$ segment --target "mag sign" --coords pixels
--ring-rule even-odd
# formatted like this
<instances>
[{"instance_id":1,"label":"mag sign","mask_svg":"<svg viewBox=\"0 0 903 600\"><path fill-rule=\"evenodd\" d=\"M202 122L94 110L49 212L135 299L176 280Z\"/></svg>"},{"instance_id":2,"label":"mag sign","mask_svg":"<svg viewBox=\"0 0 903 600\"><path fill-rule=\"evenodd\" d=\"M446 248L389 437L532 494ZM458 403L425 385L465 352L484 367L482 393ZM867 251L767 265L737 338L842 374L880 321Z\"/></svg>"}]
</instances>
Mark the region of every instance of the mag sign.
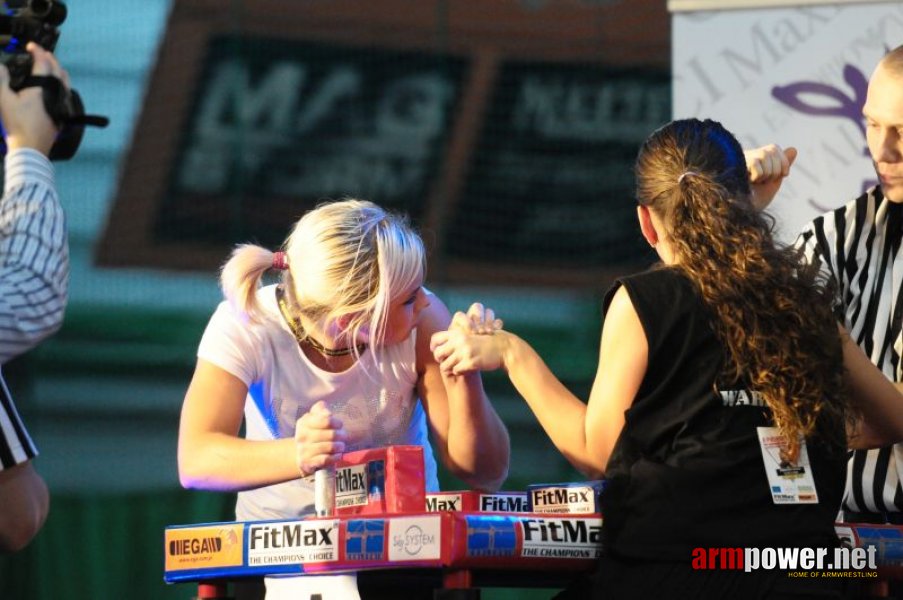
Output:
<instances>
[{"instance_id":1,"label":"mag sign","mask_svg":"<svg viewBox=\"0 0 903 600\"><path fill-rule=\"evenodd\" d=\"M226 6L214 0L175 0L97 256L99 265L214 271L235 244L249 241L276 248L300 214L325 200L357 196L408 214L430 247L430 278L436 281L587 285L596 288L648 256L634 223L629 168L641 139L670 115L669 28L667 8L658 0L629 2L483 0L478 3L340 0L328 2L286 2L279 0L239 0Z\"/></svg>"}]
</instances>

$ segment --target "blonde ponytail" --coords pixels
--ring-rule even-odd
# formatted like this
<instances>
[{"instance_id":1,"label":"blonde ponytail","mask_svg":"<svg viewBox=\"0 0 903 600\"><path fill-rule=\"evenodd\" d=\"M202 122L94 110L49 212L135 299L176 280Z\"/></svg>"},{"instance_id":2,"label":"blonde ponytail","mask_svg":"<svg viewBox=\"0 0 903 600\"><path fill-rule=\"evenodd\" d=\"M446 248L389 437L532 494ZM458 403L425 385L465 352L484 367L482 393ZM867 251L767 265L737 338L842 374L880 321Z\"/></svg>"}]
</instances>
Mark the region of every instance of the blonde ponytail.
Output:
<instances>
[{"instance_id":1,"label":"blonde ponytail","mask_svg":"<svg viewBox=\"0 0 903 600\"><path fill-rule=\"evenodd\" d=\"M244 244L236 247L227 261L221 269L220 284L225 296L235 309L252 321L258 320L260 313L256 297L256 293L261 284L264 273L273 266L274 253L267 249L253 244Z\"/></svg>"}]
</instances>

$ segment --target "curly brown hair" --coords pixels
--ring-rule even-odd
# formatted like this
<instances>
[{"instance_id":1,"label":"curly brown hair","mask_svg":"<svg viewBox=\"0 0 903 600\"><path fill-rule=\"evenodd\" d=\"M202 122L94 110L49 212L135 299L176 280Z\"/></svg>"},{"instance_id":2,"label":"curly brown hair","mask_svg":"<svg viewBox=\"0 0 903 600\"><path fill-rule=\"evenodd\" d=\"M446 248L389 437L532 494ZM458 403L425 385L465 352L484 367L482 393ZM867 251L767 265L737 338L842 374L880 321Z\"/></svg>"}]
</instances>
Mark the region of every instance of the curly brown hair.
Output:
<instances>
[{"instance_id":1,"label":"curly brown hair","mask_svg":"<svg viewBox=\"0 0 903 600\"><path fill-rule=\"evenodd\" d=\"M726 381L742 382L762 395L779 430L788 442L787 456L795 460L799 451L799 438L834 432L830 437L843 437L842 424L853 415L843 383L842 346L832 309L833 289L815 266L806 265L799 250L775 243L773 218L753 208L748 174L741 145L719 122L690 119L671 122L653 133L642 146L636 164L637 200L662 218L674 255L674 266L691 279L713 317L713 328L727 350L723 373ZM843 445L842 438L827 441Z\"/></svg>"}]
</instances>

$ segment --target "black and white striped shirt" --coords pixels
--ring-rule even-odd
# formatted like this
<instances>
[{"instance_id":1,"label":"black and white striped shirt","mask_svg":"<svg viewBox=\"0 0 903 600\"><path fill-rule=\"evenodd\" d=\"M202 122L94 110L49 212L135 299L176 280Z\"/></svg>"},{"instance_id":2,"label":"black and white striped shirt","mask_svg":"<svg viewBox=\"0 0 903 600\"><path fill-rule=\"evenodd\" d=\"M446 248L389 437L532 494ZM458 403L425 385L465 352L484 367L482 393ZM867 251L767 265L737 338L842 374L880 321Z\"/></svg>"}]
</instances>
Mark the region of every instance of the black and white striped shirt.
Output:
<instances>
[{"instance_id":1,"label":"black and white striped shirt","mask_svg":"<svg viewBox=\"0 0 903 600\"><path fill-rule=\"evenodd\" d=\"M41 153L27 148L9 152L5 158L4 196L0 200L0 365L30 349L59 328L62 322L67 296L69 262L65 218L57 196L52 165ZM5 383L0 375L0 470L13 466L36 456L37 451L17 412Z\"/></svg>"},{"instance_id":2,"label":"black and white striped shirt","mask_svg":"<svg viewBox=\"0 0 903 600\"><path fill-rule=\"evenodd\" d=\"M903 234L903 205L886 200L877 186L845 206L814 219L801 233L797 244L803 244L807 258L819 260L838 284L838 314L852 337L882 372L895 383L903 380L900 357L903 352L901 325L903 318L903 256L900 251ZM903 511L903 491L900 484L903 466L903 444L890 447L852 452L848 468L844 508L859 512L890 512Z\"/></svg>"}]
</instances>

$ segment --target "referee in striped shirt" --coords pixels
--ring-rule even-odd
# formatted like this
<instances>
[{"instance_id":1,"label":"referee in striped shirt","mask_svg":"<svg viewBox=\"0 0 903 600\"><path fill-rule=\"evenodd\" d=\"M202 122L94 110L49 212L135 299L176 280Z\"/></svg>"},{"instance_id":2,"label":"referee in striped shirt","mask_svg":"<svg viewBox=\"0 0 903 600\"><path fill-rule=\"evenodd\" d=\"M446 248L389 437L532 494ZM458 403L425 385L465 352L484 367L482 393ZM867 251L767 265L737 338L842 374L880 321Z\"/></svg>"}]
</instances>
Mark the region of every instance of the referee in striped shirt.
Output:
<instances>
[{"instance_id":1,"label":"referee in striped shirt","mask_svg":"<svg viewBox=\"0 0 903 600\"><path fill-rule=\"evenodd\" d=\"M880 183L845 206L818 217L804 228L798 241L809 260L820 262L838 284L837 312L851 336L882 372L903 390L903 339L901 333L903 318L903 176L903 45L886 54L871 76L863 112L865 118L867 143ZM848 467L843 519L850 522L880 522L903 523L903 443L890 447L852 452ZM775 191L796 155L796 150L771 146L746 153L753 183L771 181Z\"/></svg>"},{"instance_id":2,"label":"referee in striped shirt","mask_svg":"<svg viewBox=\"0 0 903 600\"><path fill-rule=\"evenodd\" d=\"M0 120L4 126L6 143L4 192L0 204L0 365L33 347L60 327L66 302L69 270L67 239L64 215L55 190L53 169L47 157L57 134L57 128L45 112L41 87L27 87L16 93L9 88L9 72L0 64ZM24 547L43 525L50 505L47 487L31 463L37 452L14 405L5 382L0 375L0 552L12 552ZM33 75L55 76L68 85L67 75L50 53L30 43L28 49L34 58Z\"/></svg>"}]
</instances>

